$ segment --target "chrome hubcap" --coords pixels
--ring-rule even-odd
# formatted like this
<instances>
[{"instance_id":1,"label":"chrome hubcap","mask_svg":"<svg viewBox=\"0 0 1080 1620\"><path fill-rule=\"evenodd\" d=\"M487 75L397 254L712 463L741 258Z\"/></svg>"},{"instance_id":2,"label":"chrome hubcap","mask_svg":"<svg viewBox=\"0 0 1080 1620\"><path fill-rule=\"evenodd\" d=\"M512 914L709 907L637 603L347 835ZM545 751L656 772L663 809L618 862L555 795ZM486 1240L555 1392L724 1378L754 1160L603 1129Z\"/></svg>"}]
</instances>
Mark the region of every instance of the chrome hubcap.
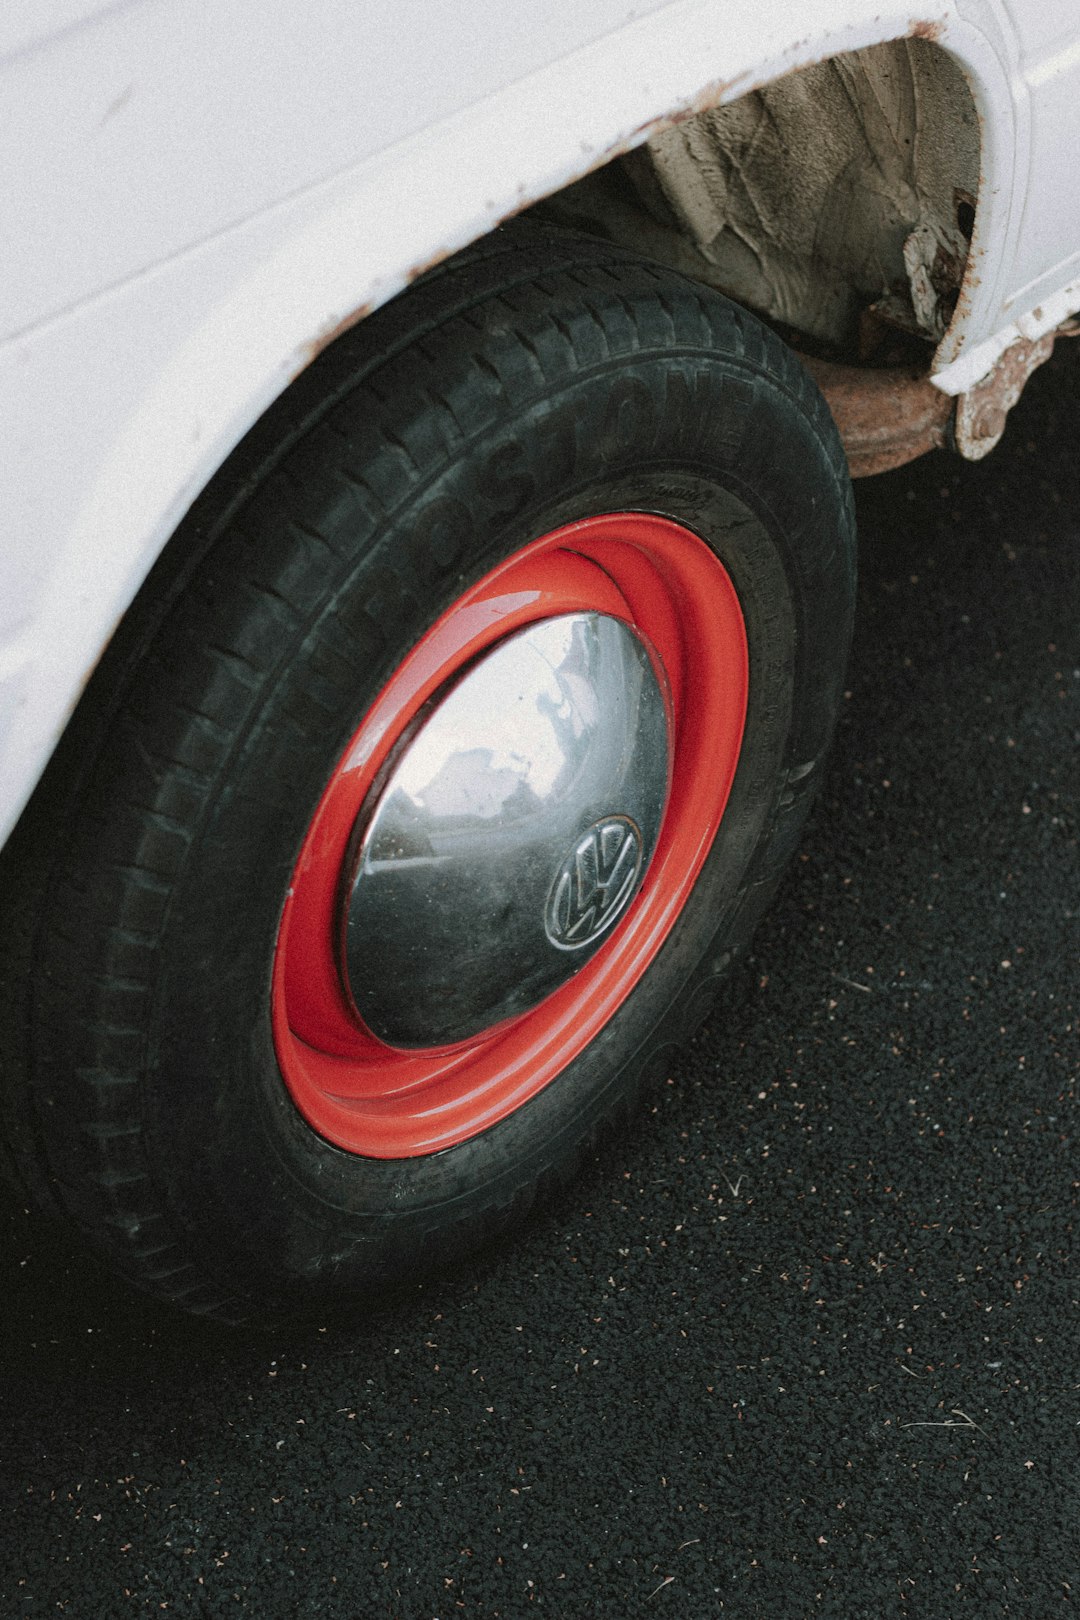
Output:
<instances>
[{"instance_id":1,"label":"chrome hubcap","mask_svg":"<svg viewBox=\"0 0 1080 1620\"><path fill-rule=\"evenodd\" d=\"M602 945L633 900L655 848L668 789L670 742L667 701L642 640L626 623L608 615L582 612L544 620L505 639L433 700L356 823L345 905L345 970L355 1008L373 1033L393 1047L437 1046L459 1042L530 1008L567 981Z\"/></svg>"}]
</instances>

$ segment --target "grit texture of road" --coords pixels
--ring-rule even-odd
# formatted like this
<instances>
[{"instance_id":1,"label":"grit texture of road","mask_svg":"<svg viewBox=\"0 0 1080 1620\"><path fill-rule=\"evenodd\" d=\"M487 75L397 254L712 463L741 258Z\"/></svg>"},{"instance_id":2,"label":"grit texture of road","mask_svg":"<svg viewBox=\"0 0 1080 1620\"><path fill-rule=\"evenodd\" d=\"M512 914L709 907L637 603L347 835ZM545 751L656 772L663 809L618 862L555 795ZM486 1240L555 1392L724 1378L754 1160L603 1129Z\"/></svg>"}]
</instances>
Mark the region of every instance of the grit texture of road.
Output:
<instances>
[{"instance_id":1,"label":"grit texture of road","mask_svg":"<svg viewBox=\"0 0 1080 1620\"><path fill-rule=\"evenodd\" d=\"M1003 447L978 467L939 455L859 488L863 567L857 642L830 775L792 871L741 972L632 1134L612 1143L575 1188L511 1244L463 1274L384 1300L359 1324L264 1335L185 1322L132 1295L8 1197L0 1206L3 1448L0 1460L0 1617L149 1615L433 1619L455 1616L838 1617L1052 1616L1080 1601L1080 1255L1076 1252L1080 737L1080 347L1063 344L1012 417Z\"/></svg>"}]
</instances>

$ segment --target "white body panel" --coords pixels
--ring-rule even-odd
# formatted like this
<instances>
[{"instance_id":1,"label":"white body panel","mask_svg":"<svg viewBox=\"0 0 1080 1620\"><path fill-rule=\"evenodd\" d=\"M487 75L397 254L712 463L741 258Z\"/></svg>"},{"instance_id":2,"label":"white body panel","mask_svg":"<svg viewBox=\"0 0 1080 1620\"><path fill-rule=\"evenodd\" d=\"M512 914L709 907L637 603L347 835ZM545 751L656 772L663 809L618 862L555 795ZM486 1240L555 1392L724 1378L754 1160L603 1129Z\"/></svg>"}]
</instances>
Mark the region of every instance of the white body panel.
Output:
<instances>
[{"instance_id":1,"label":"white body panel","mask_svg":"<svg viewBox=\"0 0 1080 1620\"><path fill-rule=\"evenodd\" d=\"M6 160L0 172L0 209L9 243L0 285L0 390L4 451L0 472L0 839L13 826L113 628L184 512L234 445L330 332L401 290L416 271L644 136L678 110L729 99L796 66L916 31L931 33L960 60L973 87L983 126L983 181L965 296L937 360L939 385L953 394L973 385L1019 332L1034 337L1080 306L1080 219L1071 204L1080 140L1080 15L1070 0L940 0L918 6L862 0L686 0L553 0L524 9L511 0L405 0L391 8L329 0L303 7L203 0L9 0L0 23L0 88Z\"/></svg>"}]
</instances>

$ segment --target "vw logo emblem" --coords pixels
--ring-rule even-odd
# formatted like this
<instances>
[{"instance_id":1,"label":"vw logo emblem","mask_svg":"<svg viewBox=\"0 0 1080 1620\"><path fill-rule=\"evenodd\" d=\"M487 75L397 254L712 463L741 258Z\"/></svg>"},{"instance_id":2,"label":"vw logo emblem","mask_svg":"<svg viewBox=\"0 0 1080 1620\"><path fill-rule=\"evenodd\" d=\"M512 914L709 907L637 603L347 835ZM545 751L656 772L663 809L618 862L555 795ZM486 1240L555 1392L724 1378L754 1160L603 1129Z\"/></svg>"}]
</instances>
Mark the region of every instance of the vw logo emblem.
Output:
<instances>
[{"instance_id":1,"label":"vw logo emblem","mask_svg":"<svg viewBox=\"0 0 1080 1620\"><path fill-rule=\"evenodd\" d=\"M643 850L641 833L635 823L624 815L609 815L594 823L580 836L559 867L550 890L545 909L545 931L550 942L561 950L574 951L594 943L610 926L632 898L641 869Z\"/></svg>"}]
</instances>

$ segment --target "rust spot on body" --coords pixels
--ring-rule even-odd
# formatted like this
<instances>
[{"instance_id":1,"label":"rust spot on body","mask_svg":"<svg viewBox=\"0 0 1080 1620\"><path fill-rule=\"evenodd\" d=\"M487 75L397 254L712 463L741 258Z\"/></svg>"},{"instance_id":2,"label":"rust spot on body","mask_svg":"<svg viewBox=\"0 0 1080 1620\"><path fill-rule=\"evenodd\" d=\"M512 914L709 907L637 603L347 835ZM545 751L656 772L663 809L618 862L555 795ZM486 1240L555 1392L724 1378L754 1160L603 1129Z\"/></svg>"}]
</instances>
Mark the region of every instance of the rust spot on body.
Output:
<instances>
[{"instance_id":1,"label":"rust spot on body","mask_svg":"<svg viewBox=\"0 0 1080 1620\"><path fill-rule=\"evenodd\" d=\"M375 306L370 302L366 302L344 317L332 320L318 332L317 336L301 347L300 353L301 357L300 362L293 371L290 380L294 380L311 362L340 336L367 316Z\"/></svg>"},{"instance_id":2,"label":"rust spot on body","mask_svg":"<svg viewBox=\"0 0 1080 1620\"><path fill-rule=\"evenodd\" d=\"M448 258L454 250L446 247L440 247L427 257L408 269L406 273L406 281L410 285Z\"/></svg>"},{"instance_id":3,"label":"rust spot on body","mask_svg":"<svg viewBox=\"0 0 1080 1620\"><path fill-rule=\"evenodd\" d=\"M938 22L912 19L909 28L910 37L920 38L935 42L939 42L944 31L943 23Z\"/></svg>"},{"instance_id":4,"label":"rust spot on body","mask_svg":"<svg viewBox=\"0 0 1080 1620\"><path fill-rule=\"evenodd\" d=\"M745 72L731 80L713 80L685 103L680 103L670 111L652 116L606 147L598 157L573 178L580 179L602 167L615 158L624 155L652 137L686 122L706 111L711 110L720 104L732 89L748 76Z\"/></svg>"},{"instance_id":5,"label":"rust spot on body","mask_svg":"<svg viewBox=\"0 0 1080 1620\"><path fill-rule=\"evenodd\" d=\"M1018 401L1032 372L1048 359L1053 349L1057 333L1049 332L1034 340L1019 339L1007 348L986 377L957 401L956 428L956 447L967 460L979 460L995 447L1003 434L1008 413Z\"/></svg>"}]
</instances>

